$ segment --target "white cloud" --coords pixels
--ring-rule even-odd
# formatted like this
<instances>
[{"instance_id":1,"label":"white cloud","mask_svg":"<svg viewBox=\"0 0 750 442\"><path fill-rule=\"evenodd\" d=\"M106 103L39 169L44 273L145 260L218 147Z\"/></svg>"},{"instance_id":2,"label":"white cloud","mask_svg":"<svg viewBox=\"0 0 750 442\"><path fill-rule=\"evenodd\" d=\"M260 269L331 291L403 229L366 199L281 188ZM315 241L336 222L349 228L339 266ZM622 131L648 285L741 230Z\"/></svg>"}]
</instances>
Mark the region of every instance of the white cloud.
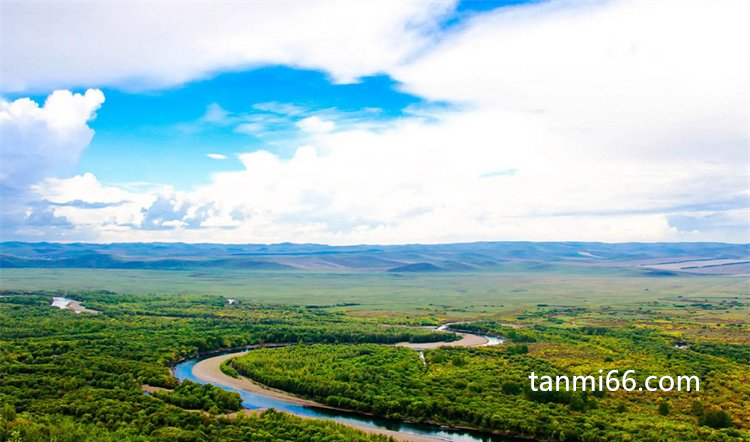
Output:
<instances>
[{"instance_id":1,"label":"white cloud","mask_svg":"<svg viewBox=\"0 0 750 442\"><path fill-rule=\"evenodd\" d=\"M100 241L143 240L166 240L244 242L308 241L330 243L388 243L518 239L541 240L651 241L706 238L699 235L683 235L669 223L670 212L694 201L693 181L705 182L715 178L716 170L686 169L682 163L666 168L659 164L601 162L578 158L555 165L539 164L538 157L552 140L545 133L529 139L534 127L517 119L498 123L497 116L478 113L444 116L439 125L418 120L402 121L388 130L368 131L354 130L318 135L315 146L300 147L288 161L263 151L240 155L244 170L214 174L211 184L186 192L164 192L158 205L150 201L133 209L133 214L145 212L145 223L133 231L91 229ZM719 193L735 185L731 178L700 185L699 201L710 201L709 193ZM525 147L525 151L497 149L497 132ZM517 173L486 177L487 172L516 168ZM455 143L462 142L463 150L456 153Z\"/></svg>"},{"instance_id":2,"label":"white cloud","mask_svg":"<svg viewBox=\"0 0 750 442\"><path fill-rule=\"evenodd\" d=\"M207 108L205 113L200 120L200 122L205 123L216 124L220 125L229 124L233 122L233 117L231 117L229 112L224 109L217 103L211 103Z\"/></svg>"},{"instance_id":3,"label":"white cloud","mask_svg":"<svg viewBox=\"0 0 750 442\"><path fill-rule=\"evenodd\" d=\"M332 131L335 127L335 123L333 121L325 120L317 116L311 116L298 121L296 124L302 131L312 133L324 133Z\"/></svg>"},{"instance_id":4,"label":"white cloud","mask_svg":"<svg viewBox=\"0 0 750 442\"><path fill-rule=\"evenodd\" d=\"M750 31L745 22L750 12L750 3L743 1L718 1L714 2L612 2L595 3L555 2L494 12L478 16L446 37L427 54L394 70L393 76L404 83L403 89L431 99L457 102L498 114L541 115L545 122L544 132L555 133L570 143L564 156L625 157L665 162L707 159L707 146L711 146L711 161L731 162L743 157L746 149L748 79L750 71L747 54Z\"/></svg>"},{"instance_id":5,"label":"white cloud","mask_svg":"<svg viewBox=\"0 0 750 442\"><path fill-rule=\"evenodd\" d=\"M103 186L91 172L65 179L57 178L49 178L31 187L32 191L38 194L42 194L47 201L60 204L75 200L91 203L97 202L104 203L115 203L125 201L137 200L139 193L133 193L117 187L111 187Z\"/></svg>"},{"instance_id":6,"label":"white cloud","mask_svg":"<svg viewBox=\"0 0 750 442\"><path fill-rule=\"evenodd\" d=\"M334 107L324 108L311 108L291 103L268 102L252 105L252 112L230 112L224 109L217 103L209 104L203 116L191 122L178 124L178 129L187 132L219 127L223 128L230 127L238 134L250 135L267 143L278 147L287 144L290 140L296 143L297 132L301 131L309 136L330 132L337 128L358 127L378 127L388 123L385 119L377 120L380 112L372 108L342 111Z\"/></svg>"},{"instance_id":7,"label":"white cloud","mask_svg":"<svg viewBox=\"0 0 750 442\"><path fill-rule=\"evenodd\" d=\"M341 79L368 70L389 72L408 92L460 105L448 110L432 110L370 127L338 125L321 116L310 116L297 122L304 133L295 142L300 146L291 158L260 151L239 155L243 170L214 174L211 183L191 190L151 189L125 198L134 204L109 207L104 221L91 215L96 209L74 204L49 208L54 216L62 216L99 241L158 240L249 242L401 243L523 239L532 240L654 241L679 239L749 241L747 226L748 165L747 104L749 70L747 56L747 2L692 2L543 3L482 14L435 40L429 50L403 58L405 52L360 63L358 57L344 70L330 53L299 58L325 62ZM38 192L57 204L85 199L86 187L56 199L49 192L65 183L58 182ZM267 122L244 120L237 130L266 131ZM323 33L320 50L328 51L327 33ZM278 102L267 105L268 113L280 109ZM306 27L299 35L318 35ZM348 45L340 54L344 67Z\"/></svg>"},{"instance_id":8,"label":"white cloud","mask_svg":"<svg viewBox=\"0 0 750 442\"><path fill-rule=\"evenodd\" d=\"M104 101L104 95L100 90L90 89L84 94L76 94L62 90L56 91L47 98L43 106L27 98L20 99L10 102L0 99L0 128L2 135L0 150L0 187L23 190L29 185L51 174L67 171L76 164L80 155L88 145L95 132L86 123L95 117L95 113Z\"/></svg>"},{"instance_id":9,"label":"white cloud","mask_svg":"<svg viewBox=\"0 0 750 442\"><path fill-rule=\"evenodd\" d=\"M300 106L291 103L273 102L266 102L262 103L257 103L252 106L253 109L264 112L287 116L297 116L305 114L308 110Z\"/></svg>"},{"instance_id":10,"label":"white cloud","mask_svg":"<svg viewBox=\"0 0 750 442\"><path fill-rule=\"evenodd\" d=\"M128 226L132 227L142 224L144 217L142 209L152 204L159 194L174 192L171 188L162 186L152 186L137 192L128 191L119 187L102 185L92 173L86 173L66 179L49 178L31 187L33 194L49 203L55 216L66 219L81 232L82 238L93 229L102 232L131 230Z\"/></svg>"},{"instance_id":11,"label":"white cloud","mask_svg":"<svg viewBox=\"0 0 750 442\"><path fill-rule=\"evenodd\" d=\"M226 160L227 158L227 156L222 154L213 153L210 153L206 154L206 156L211 159L218 160Z\"/></svg>"},{"instance_id":12,"label":"white cloud","mask_svg":"<svg viewBox=\"0 0 750 442\"><path fill-rule=\"evenodd\" d=\"M83 2L4 2L0 24L5 40L14 43L4 45L1 57L3 72L0 90L17 91L42 88L111 85L130 87L154 87L177 84L224 70L276 64L325 70L337 81L350 82L361 76L384 72L414 54L428 43L439 19L454 7L451 1L351 2L296 2L293 7L283 2L193 2L178 4L167 2Z\"/></svg>"},{"instance_id":13,"label":"white cloud","mask_svg":"<svg viewBox=\"0 0 750 442\"><path fill-rule=\"evenodd\" d=\"M12 232L16 235L24 235L30 232L42 237L52 229L66 230L72 227L68 219L56 214L46 201L37 201L31 187L44 178L57 175L68 175L76 165L81 154L88 146L95 132L88 125L104 101L103 92L90 88L83 95L64 90L58 90L49 95L42 106L30 99L23 98L12 101L0 100L0 201L3 211L0 227L4 236ZM90 189L82 188L73 193L77 198Z\"/></svg>"}]
</instances>

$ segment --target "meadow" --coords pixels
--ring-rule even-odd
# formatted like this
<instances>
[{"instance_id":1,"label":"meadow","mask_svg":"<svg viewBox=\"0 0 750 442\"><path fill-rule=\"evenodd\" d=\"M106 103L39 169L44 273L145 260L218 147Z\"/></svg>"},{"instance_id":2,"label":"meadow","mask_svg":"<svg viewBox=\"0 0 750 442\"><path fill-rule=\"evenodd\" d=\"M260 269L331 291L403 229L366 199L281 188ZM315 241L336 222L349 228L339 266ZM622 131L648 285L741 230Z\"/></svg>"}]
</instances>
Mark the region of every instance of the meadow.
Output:
<instances>
[{"instance_id":1,"label":"meadow","mask_svg":"<svg viewBox=\"0 0 750 442\"><path fill-rule=\"evenodd\" d=\"M331 405L394 419L425 422L540 440L582 441L750 441L750 378L750 287L743 275L707 275L654 271L634 265L579 265L532 262L506 262L480 271L412 272L235 269L0 268L0 409L0 441L83 440L194 441L225 440L308 441L386 440L344 426L272 412L235 419L225 417L238 409L237 398L211 387L177 383L167 367L187 358L222 349L279 343L298 345L254 351L231 364L238 372L264 384ZM600 395L537 395L527 390L527 371L584 375L604 369L636 369L641 374L699 374L706 390L696 393L608 393ZM456 338L424 327L458 321L461 329L506 338L505 345L483 348L448 348L424 351L424 364L413 350L389 346L400 341L425 342ZM49 307L52 296L72 298L100 314L81 314ZM142 385L167 389L144 395Z\"/></svg>"},{"instance_id":2,"label":"meadow","mask_svg":"<svg viewBox=\"0 0 750 442\"><path fill-rule=\"evenodd\" d=\"M707 275L654 276L642 270L628 267L593 267L544 264L510 263L492 271L431 273L400 273L297 271L248 271L221 269L206 271L184 270L139 270L67 268L63 269L0 269L1 286L8 289L56 291L60 293L104 289L121 294L195 294L218 295L258 302L305 305L334 306L345 303L339 310L359 314L390 316L406 314L439 316L446 319L505 316L518 314L539 304L592 307L631 307L647 302L672 302L684 298L718 301L750 296L746 277ZM701 312L701 316L711 318L710 312Z\"/></svg>"}]
</instances>

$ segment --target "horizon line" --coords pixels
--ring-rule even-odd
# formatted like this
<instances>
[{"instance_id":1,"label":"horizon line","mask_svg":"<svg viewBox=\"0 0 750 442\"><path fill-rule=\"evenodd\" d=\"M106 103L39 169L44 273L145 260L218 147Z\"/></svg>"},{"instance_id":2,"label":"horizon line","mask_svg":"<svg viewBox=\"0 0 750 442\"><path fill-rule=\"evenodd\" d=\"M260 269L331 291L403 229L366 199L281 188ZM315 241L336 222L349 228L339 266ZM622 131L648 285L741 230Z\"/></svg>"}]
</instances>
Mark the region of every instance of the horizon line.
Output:
<instances>
[{"instance_id":1,"label":"horizon line","mask_svg":"<svg viewBox=\"0 0 750 442\"><path fill-rule=\"evenodd\" d=\"M311 242L290 242L286 241L269 243L237 242L195 242L173 241L153 241L145 242L141 241L129 242L124 241L112 242L54 241L36 241L1 240L0 245L15 243L20 244L46 244L69 245L154 245L158 244L175 245L194 245L253 246L275 246L286 245L309 246L342 247L387 247L410 246L437 246L483 244L504 244L515 243L538 244L591 244L614 245L642 244L647 245L712 244L742 246L750 246L750 242L699 241L628 241L618 242L563 240L547 241L519 240L496 240L474 241L443 242L425 243L420 242L383 244L369 243L337 244L331 244Z\"/></svg>"}]
</instances>

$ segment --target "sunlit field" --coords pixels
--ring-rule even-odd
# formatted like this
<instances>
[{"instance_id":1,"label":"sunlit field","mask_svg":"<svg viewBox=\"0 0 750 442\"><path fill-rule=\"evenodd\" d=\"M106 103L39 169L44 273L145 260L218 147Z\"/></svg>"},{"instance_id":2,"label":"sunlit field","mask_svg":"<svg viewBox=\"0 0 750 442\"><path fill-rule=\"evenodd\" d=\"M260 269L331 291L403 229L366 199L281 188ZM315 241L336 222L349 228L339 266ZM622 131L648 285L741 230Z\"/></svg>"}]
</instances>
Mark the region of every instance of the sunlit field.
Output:
<instances>
[{"instance_id":1,"label":"sunlit field","mask_svg":"<svg viewBox=\"0 0 750 442\"><path fill-rule=\"evenodd\" d=\"M703 310L689 307L692 302L720 303L725 300L744 300L745 305L750 297L750 288L743 276L644 276L643 272L634 268L551 266L512 264L506 270L465 273L338 273L283 271L260 272L213 269L206 271L115 270L107 269L0 269L0 280L4 289L45 290L59 293L82 290L107 290L121 294L204 294L228 296L260 302L305 305L333 306L345 304L338 309L360 314L379 315L409 314L418 315L435 315L448 318L512 316L542 304L593 308L608 307L635 311L646 302L664 309L673 308L678 315L690 314L698 320L713 321L715 310ZM745 320L747 310L739 308L724 312L723 320Z\"/></svg>"}]
</instances>

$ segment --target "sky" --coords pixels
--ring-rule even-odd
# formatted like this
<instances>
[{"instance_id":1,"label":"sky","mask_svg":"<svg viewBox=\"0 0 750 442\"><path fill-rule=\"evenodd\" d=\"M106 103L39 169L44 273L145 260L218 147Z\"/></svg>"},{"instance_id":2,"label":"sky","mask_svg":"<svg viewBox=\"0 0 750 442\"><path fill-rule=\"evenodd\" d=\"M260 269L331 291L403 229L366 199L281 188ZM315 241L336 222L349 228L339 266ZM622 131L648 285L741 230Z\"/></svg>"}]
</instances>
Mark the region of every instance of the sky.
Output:
<instances>
[{"instance_id":1,"label":"sky","mask_svg":"<svg viewBox=\"0 0 750 442\"><path fill-rule=\"evenodd\" d=\"M467 1L87 2L26 2L7 0L0 3L0 202L2 206L0 240L80 242L179 241L183 242L381 244L522 240L627 242L692 241L750 242L749 56L748 1Z\"/></svg>"}]
</instances>

